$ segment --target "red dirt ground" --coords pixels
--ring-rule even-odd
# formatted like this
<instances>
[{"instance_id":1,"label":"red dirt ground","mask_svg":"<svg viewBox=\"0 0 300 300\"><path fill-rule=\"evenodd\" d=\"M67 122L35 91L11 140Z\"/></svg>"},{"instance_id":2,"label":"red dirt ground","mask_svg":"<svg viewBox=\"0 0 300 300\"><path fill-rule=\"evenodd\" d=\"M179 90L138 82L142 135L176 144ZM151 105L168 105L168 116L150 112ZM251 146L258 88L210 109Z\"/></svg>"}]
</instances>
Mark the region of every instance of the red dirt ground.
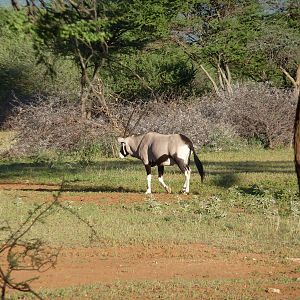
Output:
<instances>
[{"instance_id":1,"label":"red dirt ground","mask_svg":"<svg viewBox=\"0 0 300 300\"><path fill-rule=\"evenodd\" d=\"M118 248L87 248L63 249L59 256L59 260L55 269L51 269L44 273L36 273L30 272L30 277L36 275L41 277L32 284L34 289L66 287L86 284L109 283L116 281L165 280L180 279L191 280L200 279L211 280L234 279L275 279L283 275L289 278L297 278L295 268L300 266L300 262L286 260L284 263L267 256L250 253L238 253L234 251L228 251L200 244L193 244L189 245L177 245L169 248L163 247L139 247L135 246ZM262 286L260 296L264 295L268 299L300 299L300 282L289 284ZM269 288L280 289L280 294L271 294L265 291ZM26 272L18 274L17 279L25 279Z\"/></svg>"},{"instance_id":2,"label":"red dirt ground","mask_svg":"<svg viewBox=\"0 0 300 300\"><path fill-rule=\"evenodd\" d=\"M216 280L221 279L255 279L259 278L270 279L275 279L279 277L296 278L300 277L299 271L294 271L300 268L300 259L284 259L265 255L250 253L242 253L222 249L202 244L192 244L188 245L164 246L153 246L149 247L139 246L131 246L119 248L89 248L63 249L60 254L56 268L43 273L34 274L30 272L30 278L37 274L40 278L33 283L33 288L39 289L45 287L50 288L65 287L85 284L102 283L111 283L118 281L160 280L185 279L189 280L196 279ZM300 299L300 278L292 283L263 287L261 296L267 299ZM0 184L0 190L55 190L59 186L24 184ZM91 202L98 201L94 195L89 193L85 196L62 196L61 200ZM131 193L122 193L122 202L140 201L142 195ZM105 193L107 204L120 202L120 193ZM280 289L280 294L265 291L269 288L275 288ZM24 279L29 275L24 272L20 272L17 277ZM164 199L164 194L159 194L158 198Z\"/></svg>"},{"instance_id":3,"label":"red dirt ground","mask_svg":"<svg viewBox=\"0 0 300 300\"><path fill-rule=\"evenodd\" d=\"M70 195L66 192L63 192L59 199L62 201L71 201L89 203L95 203L103 205L111 205L121 203L126 204L135 202L139 202L149 196L143 195L138 193L128 192L121 193L119 192L110 192L88 193L80 193L80 195ZM31 191L35 192L48 191L60 191L60 185L39 184L23 183L0 183L0 190L8 190ZM154 193L156 200L161 201L170 202L170 194L164 193ZM52 201L54 197L50 196L47 198L43 198L43 201L47 200ZM191 195L180 195L186 199L191 198Z\"/></svg>"}]
</instances>

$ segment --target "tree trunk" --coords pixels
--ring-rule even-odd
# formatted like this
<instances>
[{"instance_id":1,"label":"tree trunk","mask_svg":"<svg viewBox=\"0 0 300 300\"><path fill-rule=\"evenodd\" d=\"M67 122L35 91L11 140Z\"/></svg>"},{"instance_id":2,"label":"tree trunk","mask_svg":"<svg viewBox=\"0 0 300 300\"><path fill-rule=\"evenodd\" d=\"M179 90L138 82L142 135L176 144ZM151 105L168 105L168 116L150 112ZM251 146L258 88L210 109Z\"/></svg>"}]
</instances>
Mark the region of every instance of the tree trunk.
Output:
<instances>
[{"instance_id":1,"label":"tree trunk","mask_svg":"<svg viewBox=\"0 0 300 300\"><path fill-rule=\"evenodd\" d=\"M294 158L296 174L297 174L298 183L299 193L300 191L300 92L298 95L298 101L296 110L296 114L294 126Z\"/></svg>"},{"instance_id":2,"label":"tree trunk","mask_svg":"<svg viewBox=\"0 0 300 300\"><path fill-rule=\"evenodd\" d=\"M91 107L90 102L91 86L90 86L88 77L86 69L85 70L82 66L81 75L81 91L80 96L81 108L82 118L85 119L89 119L91 116Z\"/></svg>"},{"instance_id":3,"label":"tree trunk","mask_svg":"<svg viewBox=\"0 0 300 300\"><path fill-rule=\"evenodd\" d=\"M283 67L279 67L286 76L292 83L294 87L294 93L296 98L299 95L300 91L300 65L299 65L296 72L296 79L294 79Z\"/></svg>"},{"instance_id":4,"label":"tree trunk","mask_svg":"<svg viewBox=\"0 0 300 300\"><path fill-rule=\"evenodd\" d=\"M295 91L296 95L299 95L300 93L300 64L297 69L296 75L295 86Z\"/></svg>"},{"instance_id":5,"label":"tree trunk","mask_svg":"<svg viewBox=\"0 0 300 300\"><path fill-rule=\"evenodd\" d=\"M88 119L88 114L87 105L86 101L87 103L87 99L82 97L81 100L81 115L83 119Z\"/></svg>"}]
</instances>

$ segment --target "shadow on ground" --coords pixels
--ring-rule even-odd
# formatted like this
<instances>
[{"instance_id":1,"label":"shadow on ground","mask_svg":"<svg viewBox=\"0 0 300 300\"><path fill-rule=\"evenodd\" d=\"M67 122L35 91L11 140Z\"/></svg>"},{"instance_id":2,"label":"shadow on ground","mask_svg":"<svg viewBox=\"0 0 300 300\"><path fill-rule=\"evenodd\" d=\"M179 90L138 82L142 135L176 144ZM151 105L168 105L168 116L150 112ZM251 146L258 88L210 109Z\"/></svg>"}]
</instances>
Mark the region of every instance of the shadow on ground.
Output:
<instances>
[{"instance_id":1,"label":"shadow on ground","mask_svg":"<svg viewBox=\"0 0 300 300\"><path fill-rule=\"evenodd\" d=\"M85 178L85 174L101 176L101 171L114 171L115 176L120 176L118 173L122 171L124 176L126 176L126 170L133 172L144 172L144 168L142 164L139 160L107 160L100 162L95 162L87 164L77 163L64 163L30 162L21 162L19 163L6 161L0 164L0 182L48 182L46 183L61 182L62 178L67 177L67 184L62 190L72 192L139 192L136 188L132 189L120 186L116 184L109 185L97 184L97 179L91 179L87 178L87 181L93 181L97 185L91 186L84 186ZM203 163L207 175L210 175L210 181L213 185L227 188L238 183L239 173L257 173L290 174L294 173L293 163L288 161L269 161L265 162L259 161L223 162L205 161ZM36 190L43 191L49 191L49 187L41 185ZM174 167L172 172L180 173L179 169ZM192 167L195 173L195 167L192 163ZM25 185L22 190L27 190ZM50 190L60 190L59 186L57 189ZM168 173L168 167L165 172ZM127 182L130 179L126 178Z\"/></svg>"},{"instance_id":2,"label":"shadow on ground","mask_svg":"<svg viewBox=\"0 0 300 300\"><path fill-rule=\"evenodd\" d=\"M259 161L253 161L225 162L221 162L205 161L205 165L207 168L207 174L214 175L220 174L224 174L233 173L231 174L240 173L293 173L294 171L293 167L293 163L289 161L265 161L267 162Z\"/></svg>"}]
</instances>

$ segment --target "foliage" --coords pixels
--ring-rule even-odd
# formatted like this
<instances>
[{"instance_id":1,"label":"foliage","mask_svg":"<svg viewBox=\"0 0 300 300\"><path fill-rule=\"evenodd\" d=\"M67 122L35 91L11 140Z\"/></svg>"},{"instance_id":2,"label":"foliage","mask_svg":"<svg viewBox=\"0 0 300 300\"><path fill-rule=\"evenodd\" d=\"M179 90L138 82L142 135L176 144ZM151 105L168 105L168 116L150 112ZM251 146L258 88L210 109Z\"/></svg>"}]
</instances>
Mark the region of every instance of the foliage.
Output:
<instances>
[{"instance_id":1,"label":"foliage","mask_svg":"<svg viewBox=\"0 0 300 300\"><path fill-rule=\"evenodd\" d=\"M68 2L64 5L55 1L45 8L38 16L35 29L40 42L45 44L49 50L62 55L69 55L73 56L78 60L81 58L76 55L77 48L74 42L78 41L79 47L83 49L82 55L86 57L90 55L92 48L95 52L91 59L95 62L107 56L107 51L111 52L122 49L127 49L133 46L143 46L144 43L156 37L160 37L168 31L168 22L171 17L175 15L178 9L182 4L181 1L173 1L170 3L167 1L134 1L130 3L123 1L107 1L100 2L88 1L84 4L77 2ZM103 47L109 47L106 51Z\"/></svg>"},{"instance_id":2,"label":"foliage","mask_svg":"<svg viewBox=\"0 0 300 300\"><path fill-rule=\"evenodd\" d=\"M77 98L80 91L79 82L83 84L80 98L88 97L85 109L90 111L96 103L101 103L105 107L108 95L113 94L134 101L151 98L159 92L187 97L209 90L209 83L207 77L199 65L203 66L216 81L221 71L228 67L232 75L232 83L244 80L267 81L274 85L285 86L289 84L279 67L284 67L293 77L299 61L299 32L298 28L299 8L296 1L274 2L224 0L220 1L204 1L196 0L187 2L178 0L153 2L145 1L134 1L129 4L125 1L116 1L99 2L89 10L92 1L81 2L75 1L66 2L56 1L39 6L29 12L24 10L16 11L1 8L1 46L0 50L1 102L8 104L14 94L21 100L30 101L38 92L49 93L64 91L72 99ZM178 47L173 43L174 39L181 39L186 48ZM93 75L102 79L97 81ZM44 77L45 72L51 76ZM38 60L35 53L39 54ZM193 61L190 54L194 55Z\"/></svg>"},{"instance_id":3,"label":"foliage","mask_svg":"<svg viewBox=\"0 0 300 300\"><path fill-rule=\"evenodd\" d=\"M263 6L262 1L204 1L196 1L192 14L192 18L195 23L199 24L196 33L192 26L185 30L189 33L193 33L196 37L191 43L191 47L190 51L198 56L197 60L204 64L209 68L213 67L217 72L219 66L224 69L228 65L234 80L249 79L265 82L271 82L275 85L280 86L290 85L285 80L279 67L283 67L287 69L291 75L295 73L299 63L300 55L299 49L300 41L299 29L296 24L299 17L299 7L292 1L286 1L286 8L272 10Z\"/></svg>"},{"instance_id":4,"label":"foliage","mask_svg":"<svg viewBox=\"0 0 300 300\"><path fill-rule=\"evenodd\" d=\"M299 8L294 0L275 5L259 1L236 1L232 0L214 1L172 1L170 9L168 1L149 2L135 0L127 7L128 2L101 1L91 10L86 9L93 1L80 2L74 1L67 2L56 1L37 7L36 11L28 17L22 10L16 12L8 9L0 9L1 18L0 41L0 86L1 120L10 112L16 98L21 102L32 102L37 94L47 95L55 94L70 101L80 98L86 102L84 106L75 106L80 111L93 111L93 117L104 114L106 123L111 127L116 125L116 120L111 118L112 112L106 110L113 103L125 98L123 110L127 111L127 100L133 103L157 100L164 102L181 97L185 99L200 95L210 89L205 69L215 82L227 69L231 87L237 82L246 81L250 78L255 82L261 81L282 87L290 86L280 68L284 67L293 77L299 62ZM215 128L208 135L213 139L223 140L222 133L227 132L224 136L228 142L231 137L236 141L235 134L258 138L268 145L268 138L252 132L246 133L227 126L226 131ZM177 47L173 40L180 40L183 47ZM212 148L218 148L215 142L211 142ZM96 12L98 17L93 16L92 11ZM41 55L37 60L36 51ZM233 97L237 102L238 94ZM82 85L80 91L79 81Z\"/></svg>"},{"instance_id":5,"label":"foliage","mask_svg":"<svg viewBox=\"0 0 300 300\"><path fill-rule=\"evenodd\" d=\"M174 17L185 2L181 0L173 1L146 1L142 0L128 1L98 1L93 0L84 2L78 1L53 1L45 6L36 16L34 29L36 34L35 45L41 60L45 63L50 64L47 58L49 52L55 55L72 58L81 71L81 108L83 117L90 118L93 104L93 97L97 97L102 102L103 112L106 102L104 95L95 90L95 82L99 82L99 71L106 60L110 61L116 53L127 53L132 49L139 49L149 42L161 38L168 32L170 20Z\"/></svg>"},{"instance_id":6,"label":"foliage","mask_svg":"<svg viewBox=\"0 0 300 300\"><path fill-rule=\"evenodd\" d=\"M188 59L182 50L168 45L159 45L159 47L149 47L142 51L136 51L129 54L119 54L115 60L104 66L103 70L103 74L107 87L115 92L120 97L134 101L138 98L145 100L153 98L153 95L162 94L162 93L174 95L178 94L180 95L191 96L193 89L193 83L196 73L194 66Z\"/></svg>"},{"instance_id":7,"label":"foliage","mask_svg":"<svg viewBox=\"0 0 300 300\"><path fill-rule=\"evenodd\" d=\"M29 103L38 94L43 94L68 93L69 100L74 98L78 89L75 83L76 79L75 69L71 62L66 60L57 59L55 65L57 75L54 79L47 75L47 68L38 63L35 52L33 48L32 36L28 35L28 30L23 28L24 16L21 12L15 12L11 10L7 10L0 8L0 99L0 125L4 120L18 102Z\"/></svg>"}]
</instances>

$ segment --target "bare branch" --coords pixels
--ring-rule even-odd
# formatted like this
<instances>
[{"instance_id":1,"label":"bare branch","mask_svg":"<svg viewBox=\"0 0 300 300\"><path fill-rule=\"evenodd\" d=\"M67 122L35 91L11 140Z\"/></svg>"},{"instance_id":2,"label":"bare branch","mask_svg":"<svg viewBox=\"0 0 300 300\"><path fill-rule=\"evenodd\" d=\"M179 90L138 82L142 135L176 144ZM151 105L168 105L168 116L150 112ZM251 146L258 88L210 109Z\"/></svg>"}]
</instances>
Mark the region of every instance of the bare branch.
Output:
<instances>
[{"instance_id":1,"label":"bare branch","mask_svg":"<svg viewBox=\"0 0 300 300\"><path fill-rule=\"evenodd\" d=\"M203 64L199 63L199 57L198 57L191 53L187 50L187 46L182 42L176 38L174 37L173 36L173 41L183 48L184 52L202 69L208 78L210 80L217 95L220 95L219 89L216 83L212 77L209 73L204 67ZM220 84L222 83L220 80Z\"/></svg>"},{"instance_id":2,"label":"bare branch","mask_svg":"<svg viewBox=\"0 0 300 300\"><path fill-rule=\"evenodd\" d=\"M296 72L296 79L295 79L289 74L287 70L286 71L283 67L279 67L286 76L292 83L294 87L294 94L295 98L297 98L300 92L300 65L299 65Z\"/></svg>"},{"instance_id":3,"label":"bare branch","mask_svg":"<svg viewBox=\"0 0 300 300\"><path fill-rule=\"evenodd\" d=\"M200 67L204 72L207 76L211 82L217 95L219 96L220 94L219 89L217 85L210 74L209 73L204 67L202 64L199 65Z\"/></svg>"},{"instance_id":4,"label":"bare branch","mask_svg":"<svg viewBox=\"0 0 300 300\"><path fill-rule=\"evenodd\" d=\"M227 91L231 96L233 93L233 91L230 83L230 79L228 79L225 73L221 67L219 63L218 65L218 69L220 76L221 74L221 79L223 86L224 90L225 88L225 87L223 83L223 79L224 80L226 84ZM226 65L227 73L228 75L229 70L228 66Z\"/></svg>"},{"instance_id":5,"label":"bare branch","mask_svg":"<svg viewBox=\"0 0 300 300\"><path fill-rule=\"evenodd\" d=\"M281 71L285 74L287 78L291 81L295 88L297 85L297 84L294 78L289 74L287 70L286 70L282 67L280 66Z\"/></svg>"},{"instance_id":6,"label":"bare branch","mask_svg":"<svg viewBox=\"0 0 300 300\"><path fill-rule=\"evenodd\" d=\"M11 3L14 9L18 11L20 11L20 7L18 1L16 0L11 0Z\"/></svg>"}]
</instances>

